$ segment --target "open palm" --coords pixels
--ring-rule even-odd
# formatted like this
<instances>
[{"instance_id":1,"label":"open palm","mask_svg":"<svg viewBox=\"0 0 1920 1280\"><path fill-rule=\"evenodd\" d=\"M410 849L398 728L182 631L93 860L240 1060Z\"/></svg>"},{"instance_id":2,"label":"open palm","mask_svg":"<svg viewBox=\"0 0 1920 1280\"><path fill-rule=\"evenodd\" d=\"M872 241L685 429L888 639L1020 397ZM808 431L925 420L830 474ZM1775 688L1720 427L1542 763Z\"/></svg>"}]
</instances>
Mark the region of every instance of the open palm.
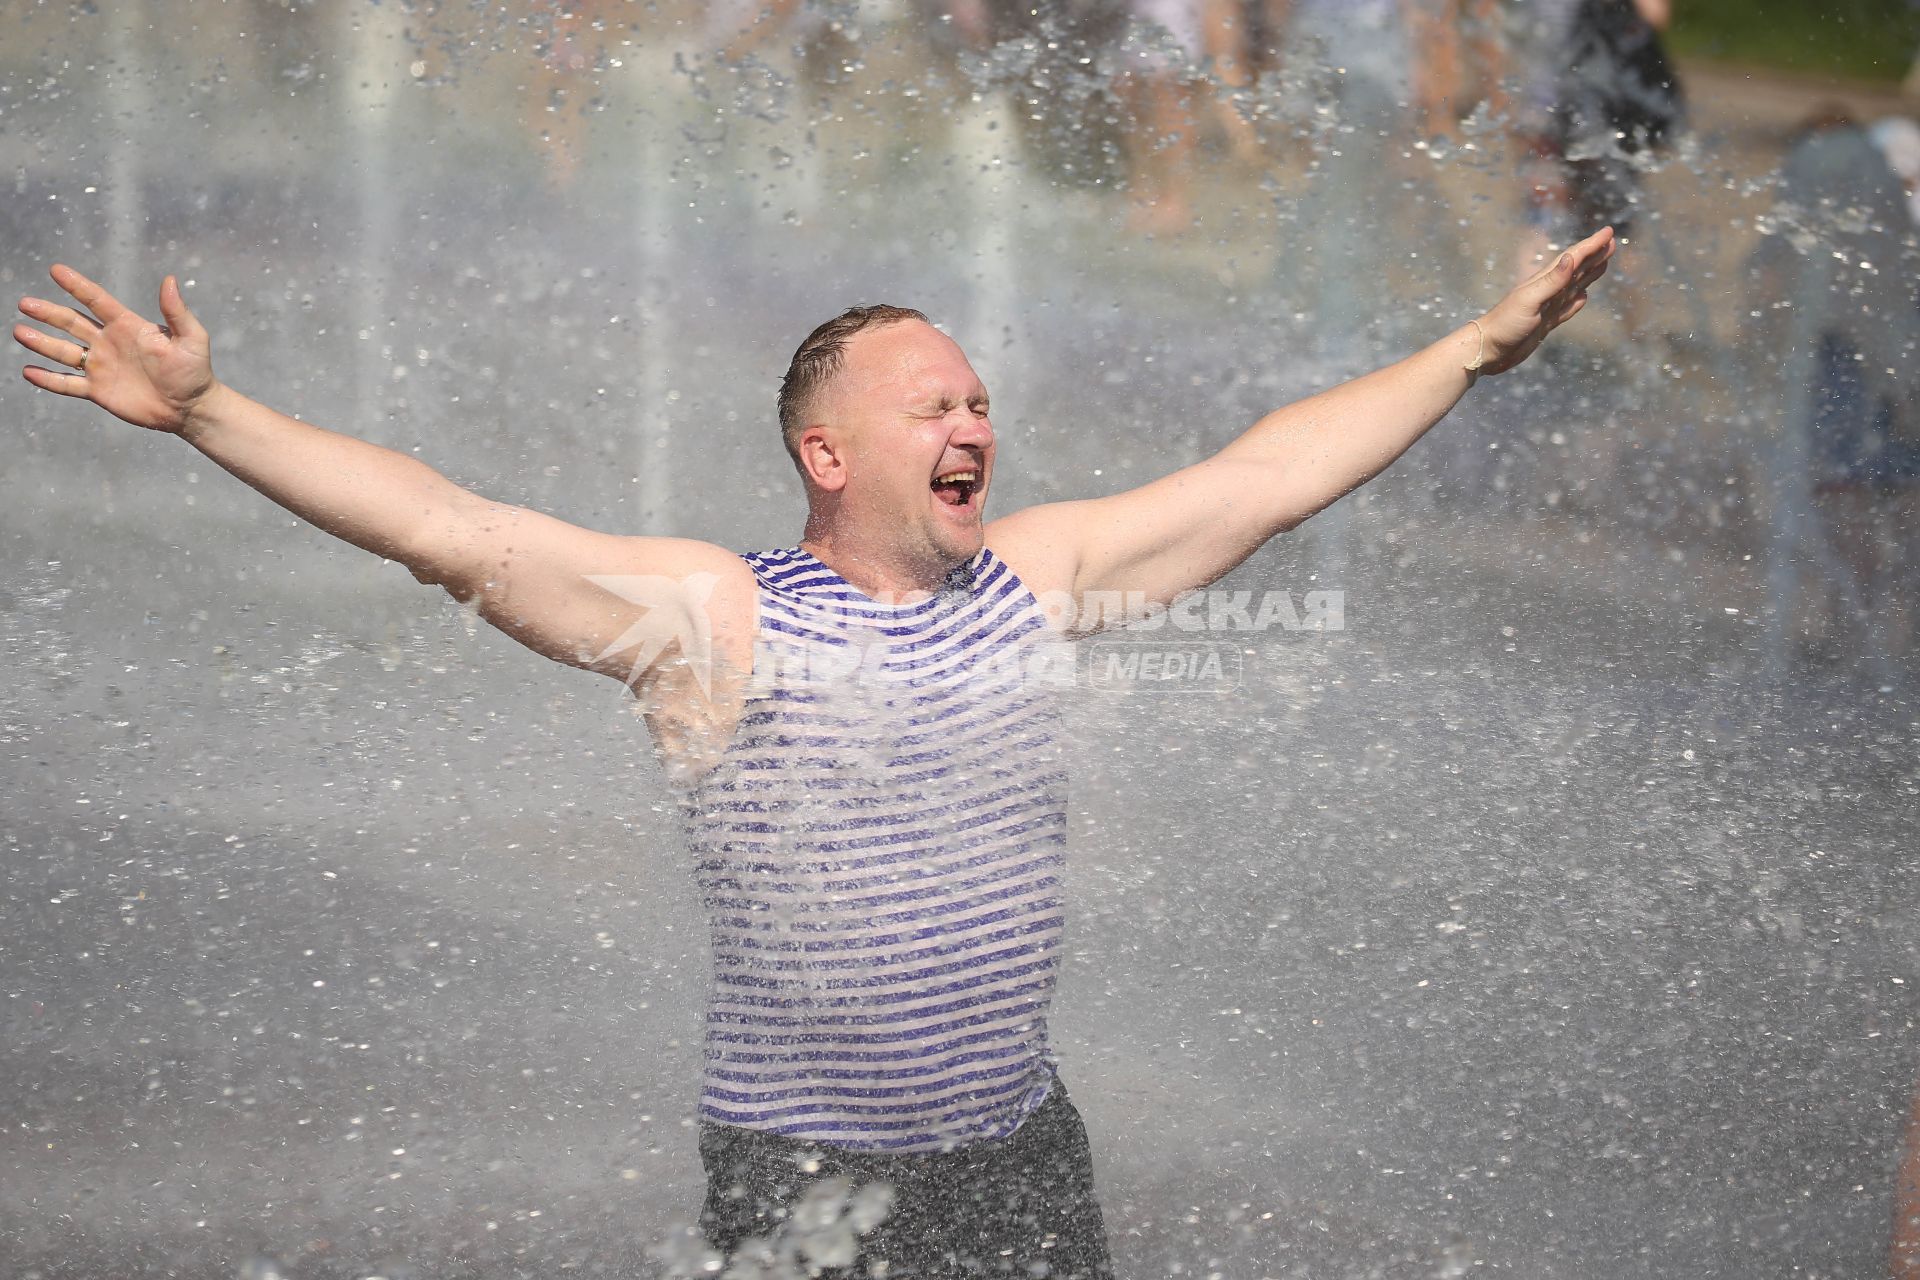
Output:
<instances>
[{"instance_id":1,"label":"open palm","mask_svg":"<svg viewBox=\"0 0 1920 1280\"><path fill-rule=\"evenodd\" d=\"M29 350L74 372L27 367L23 376L35 386L58 394L87 399L134 426L177 433L216 383L211 368L207 333L184 304L176 279L168 275L160 290L159 305L165 324L151 322L121 304L102 287L69 267L54 265L50 273L54 281L84 309L32 297L21 299L20 312L30 319L68 336L61 339L24 324L15 326L14 338Z\"/></svg>"},{"instance_id":2,"label":"open palm","mask_svg":"<svg viewBox=\"0 0 1920 1280\"><path fill-rule=\"evenodd\" d=\"M1482 373L1498 374L1521 364L1555 328L1585 308L1588 288L1604 274L1618 244L1610 227L1604 228L1569 248L1557 259L1517 287L1482 318L1487 343Z\"/></svg>"}]
</instances>

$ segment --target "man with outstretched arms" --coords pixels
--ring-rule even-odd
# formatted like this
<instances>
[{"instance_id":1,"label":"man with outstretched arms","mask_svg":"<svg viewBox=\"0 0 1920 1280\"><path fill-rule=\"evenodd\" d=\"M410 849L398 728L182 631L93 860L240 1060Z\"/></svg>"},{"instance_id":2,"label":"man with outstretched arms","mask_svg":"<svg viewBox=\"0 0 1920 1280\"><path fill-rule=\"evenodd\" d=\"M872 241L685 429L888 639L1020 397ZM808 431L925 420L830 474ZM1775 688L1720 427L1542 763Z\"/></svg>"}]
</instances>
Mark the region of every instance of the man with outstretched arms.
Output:
<instances>
[{"instance_id":1,"label":"man with outstretched arms","mask_svg":"<svg viewBox=\"0 0 1920 1280\"><path fill-rule=\"evenodd\" d=\"M997 459L986 391L958 346L911 309L858 307L820 326L797 350L779 393L780 432L804 482L809 512L797 546L742 555L697 540L598 533L466 492L415 458L280 415L214 378L204 330L167 277L153 324L66 266L51 275L79 306L24 298L15 339L59 369L27 368L33 386L92 402L134 425L174 435L319 529L407 566L540 655L616 678L633 689L679 795L714 946L699 1142L710 1182L700 1224L715 1249L741 1260L888 1263L888 1274L933 1278L1002 1264L1062 1277L1111 1274L1084 1131L1059 1080L1045 1030L1060 944L1066 772L1058 746L1055 685L1028 656L1119 619L1090 599L1161 607L1220 578L1262 545L1378 475L1448 411L1479 377L1512 369L1582 306L1615 249L1604 228L1524 283L1483 316L1396 364L1271 413L1215 455L1130 492L982 519ZM829 1176L838 1199L794 1205Z\"/></svg>"}]
</instances>

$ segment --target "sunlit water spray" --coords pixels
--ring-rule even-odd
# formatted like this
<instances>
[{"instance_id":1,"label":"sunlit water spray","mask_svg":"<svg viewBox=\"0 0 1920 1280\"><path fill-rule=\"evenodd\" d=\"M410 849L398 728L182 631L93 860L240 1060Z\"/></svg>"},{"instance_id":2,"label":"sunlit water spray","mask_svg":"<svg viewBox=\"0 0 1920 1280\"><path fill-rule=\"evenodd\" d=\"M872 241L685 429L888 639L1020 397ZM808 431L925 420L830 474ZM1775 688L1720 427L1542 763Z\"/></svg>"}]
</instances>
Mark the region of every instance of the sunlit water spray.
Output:
<instances>
[{"instance_id":1,"label":"sunlit water spray","mask_svg":"<svg viewBox=\"0 0 1920 1280\"><path fill-rule=\"evenodd\" d=\"M346 26L345 46L352 51L339 106L351 141L348 149L354 180L357 270L351 273L350 315L359 350L354 365L354 416L375 439L386 437L396 387L394 373L399 330L391 313L389 282L397 247L398 195L394 158L395 119L409 66L408 48L400 38L401 17L395 6L345 6L339 6L336 19Z\"/></svg>"},{"instance_id":2,"label":"sunlit water spray","mask_svg":"<svg viewBox=\"0 0 1920 1280\"><path fill-rule=\"evenodd\" d=\"M1778 681L1758 679L1759 637L1704 587L1682 607L1649 590L1727 533L1660 523L1652 467L1603 472L1596 438L1623 376L1601 305L1533 370L1491 383L1350 508L1345 631L1234 635L1245 679L1218 696L1077 694L1070 943L1056 1021L1125 1274L1769 1274L1785 1257L1839 1275L1877 1266L1910 1046L1912 715L1791 654ZM10 794L32 797L5 825L3 1254L43 1273L347 1276L645 1268L647 1246L684 1235L702 1191L691 1118L706 947L665 791L608 688L466 629L402 572L329 548L195 456L54 402L19 400L4 590ZM630 60L588 133L608 165L556 195L518 113L527 52L514 28L491 30L435 84L404 74L441 44L379 53L385 107L345 106L367 138L336 172L284 146L225 220L193 222L148 245L116 204L102 231L24 219L7 283L42 295L40 257L131 259L113 285L141 306L174 256L197 259L190 298L221 334L220 368L265 400L293 383L315 421L377 437L410 326L435 358L410 367L403 447L496 495L602 527L711 536L746 550L797 536L798 492L771 428L772 386L798 337L839 306L922 286L1015 408L996 509L1109 491L1179 467L1321 376L1265 324L1364 312L1356 301L1317 303L1284 257L1338 244L1337 206L1374 247L1403 233L1299 150L1279 149L1252 222L1164 246L1122 240L1102 186L1051 199L1044 166L1008 145L1007 83L909 126L890 113L905 80L737 99L716 71L708 101L659 65L699 16L612 30ZM185 172L223 171L234 111L320 82L234 87L224 115L158 72L147 80L150 186L181 204ZM1462 295L1332 357L1344 374L1391 357L1499 296L1507 244L1468 187ZM1790 411L1736 386L1686 424L1644 389L1675 466L1726 470L1688 435L1740 412L1788 430ZM205 59L238 43L208 19L190 49L174 6L150 0L128 57ZM1322 516L1224 585L1302 591ZM115 109L104 81L87 119L28 104L20 128L70 150ZM335 190L355 235L339 257L287 188ZM73 36L42 31L0 55L8 83L47 71ZM142 476L143 506L103 514L94 467L112 457ZM344 24L310 55L335 86L372 54ZM845 1205L808 1247L792 1235L768 1248L801 1268L844 1247ZM1431 454L1470 447L1479 469L1439 504ZM1445 185L1468 161L1398 141ZM838 116L899 147L862 159ZM73 193L66 176L30 166L26 194ZM1283 95L1287 136L1315 134L1305 102ZM1066 132L1068 112L1042 95L1040 128ZM1676 489L1682 511L1743 509ZM1773 478L1805 477L1803 455L1777 456ZM1784 542L1772 563L1823 572Z\"/></svg>"}]
</instances>

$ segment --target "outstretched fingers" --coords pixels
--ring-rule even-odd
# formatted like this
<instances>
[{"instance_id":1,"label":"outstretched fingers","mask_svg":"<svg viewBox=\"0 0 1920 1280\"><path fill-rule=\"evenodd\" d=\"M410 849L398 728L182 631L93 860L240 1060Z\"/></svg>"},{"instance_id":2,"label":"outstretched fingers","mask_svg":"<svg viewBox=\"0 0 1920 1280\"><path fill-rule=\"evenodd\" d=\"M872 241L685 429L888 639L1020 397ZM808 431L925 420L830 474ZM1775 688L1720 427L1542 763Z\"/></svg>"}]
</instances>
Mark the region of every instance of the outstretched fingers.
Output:
<instances>
[{"instance_id":1,"label":"outstretched fingers","mask_svg":"<svg viewBox=\"0 0 1920 1280\"><path fill-rule=\"evenodd\" d=\"M1602 271L1618 246L1611 227L1606 227L1563 250L1554 261L1542 269L1534 279L1544 281L1589 281Z\"/></svg>"},{"instance_id":2,"label":"outstretched fingers","mask_svg":"<svg viewBox=\"0 0 1920 1280\"><path fill-rule=\"evenodd\" d=\"M1578 259L1584 260L1592 255L1610 253L1612 245L1617 242L1612 226L1603 226L1570 247L1570 251Z\"/></svg>"},{"instance_id":3,"label":"outstretched fingers","mask_svg":"<svg viewBox=\"0 0 1920 1280\"><path fill-rule=\"evenodd\" d=\"M109 294L102 286L69 267L56 263L49 271L55 283L73 297L104 325L112 324L119 316L129 314L129 310Z\"/></svg>"},{"instance_id":4,"label":"outstretched fingers","mask_svg":"<svg viewBox=\"0 0 1920 1280\"><path fill-rule=\"evenodd\" d=\"M1565 251L1542 275L1541 286L1546 292L1540 310L1555 327L1574 313L1569 307L1578 299L1583 306L1588 289L1604 275L1617 245L1610 228L1605 228Z\"/></svg>"},{"instance_id":5,"label":"outstretched fingers","mask_svg":"<svg viewBox=\"0 0 1920 1280\"><path fill-rule=\"evenodd\" d=\"M1584 271L1568 279L1547 301L1542 311L1550 317L1556 317L1555 322L1562 311L1576 299L1585 297L1591 284L1598 279L1598 273L1589 273Z\"/></svg>"},{"instance_id":6,"label":"outstretched fingers","mask_svg":"<svg viewBox=\"0 0 1920 1280\"><path fill-rule=\"evenodd\" d=\"M1609 241L1604 250L1587 259L1575 274L1575 279L1578 287L1584 288L1596 281L1607 272L1611 260L1617 248L1617 241Z\"/></svg>"},{"instance_id":7,"label":"outstretched fingers","mask_svg":"<svg viewBox=\"0 0 1920 1280\"><path fill-rule=\"evenodd\" d=\"M1575 294L1558 308L1551 317L1551 327L1557 328L1582 310L1587 305L1588 295L1582 291Z\"/></svg>"},{"instance_id":8,"label":"outstretched fingers","mask_svg":"<svg viewBox=\"0 0 1920 1280\"><path fill-rule=\"evenodd\" d=\"M77 368L87 349L78 343L50 336L26 325L16 325L13 334L15 340L32 352L47 359L66 366Z\"/></svg>"},{"instance_id":9,"label":"outstretched fingers","mask_svg":"<svg viewBox=\"0 0 1920 1280\"><path fill-rule=\"evenodd\" d=\"M1575 246L1569 251L1575 259L1575 268L1570 274L1583 286L1589 284L1605 271L1607 264L1617 249L1618 242L1611 227L1604 227Z\"/></svg>"},{"instance_id":10,"label":"outstretched fingers","mask_svg":"<svg viewBox=\"0 0 1920 1280\"><path fill-rule=\"evenodd\" d=\"M64 305L33 297L22 298L19 304L20 311L34 320L60 330L77 339L87 342L93 342L105 327L92 317Z\"/></svg>"},{"instance_id":11,"label":"outstretched fingers","mask_svg":"<svg viewBox=\"0 0 1920 1280\"><path fill-rule=\"evenodd\" d=\"M87 380L79 374L54 372L34 366L28 366L23 369L24 378L36 387L62 395L79 398L89 398Z\"/></svg>"}]
</instances>

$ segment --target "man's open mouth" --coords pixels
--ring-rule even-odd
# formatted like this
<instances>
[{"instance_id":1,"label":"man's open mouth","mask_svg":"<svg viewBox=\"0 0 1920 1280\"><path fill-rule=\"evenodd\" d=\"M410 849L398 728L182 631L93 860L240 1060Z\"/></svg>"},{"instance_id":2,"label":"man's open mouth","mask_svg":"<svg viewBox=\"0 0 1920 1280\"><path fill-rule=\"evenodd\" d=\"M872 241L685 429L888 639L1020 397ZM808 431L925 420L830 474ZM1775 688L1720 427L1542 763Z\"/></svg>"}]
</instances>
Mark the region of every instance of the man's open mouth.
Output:
<instances>
[{"instance_id":1,"label":"man's open mouth","mask_svg":"<svg viewBox=\"0 0 1920 1280\"><path fill-rule=\"evenodd\" d=\"M931 483L932 490L941 501L950 506L963 507L971 503L980 486L981 472L975 468L950 473L935 478Z\"/></svg>"}]
</instances>

